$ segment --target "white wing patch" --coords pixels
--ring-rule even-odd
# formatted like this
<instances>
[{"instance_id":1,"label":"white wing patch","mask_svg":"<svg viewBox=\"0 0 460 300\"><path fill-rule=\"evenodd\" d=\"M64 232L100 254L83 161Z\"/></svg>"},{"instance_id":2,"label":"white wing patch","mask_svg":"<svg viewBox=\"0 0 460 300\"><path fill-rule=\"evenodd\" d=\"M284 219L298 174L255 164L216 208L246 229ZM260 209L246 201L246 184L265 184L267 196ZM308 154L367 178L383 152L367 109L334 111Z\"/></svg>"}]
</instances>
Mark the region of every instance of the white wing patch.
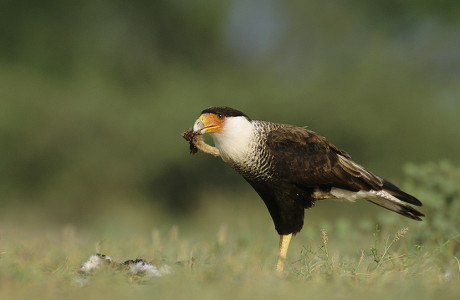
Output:
<instances>
[{"instance_id":1,"label":"white wing patch","mask_svg":"<svg viewBox=\"0 0 460 300\"><path fill-rule=\"evenodd\" d=\"M376 191L377 190L363 191L363 190L356 192L346 190L338 188L332 188L329 193L319 191L315 191L313 195L316 199L324 199L328 198L341 201L344 200L353 202L357 199L364 199L383 207L409 217L417 219L411 210L413 210L412 207L405 202L400 200L384 190Z\"/></svg>"},{"instance_id":2,"label":"white wing patch","mask_svg":"<svg viewBox=\"0 0 460 300\"><path fill-rule=\"evenodd\" d=\"M334 200L345 200L353 202L357 199L364 199L377 202L382 201L386 203L389 201L402 205L406 205L406 203L402 201L390 194L384 190L377 191L373 190L367 191L362 191L355 192L342 189L338 188L331 188L330 194Z\"/></svg>"}]
</instances>

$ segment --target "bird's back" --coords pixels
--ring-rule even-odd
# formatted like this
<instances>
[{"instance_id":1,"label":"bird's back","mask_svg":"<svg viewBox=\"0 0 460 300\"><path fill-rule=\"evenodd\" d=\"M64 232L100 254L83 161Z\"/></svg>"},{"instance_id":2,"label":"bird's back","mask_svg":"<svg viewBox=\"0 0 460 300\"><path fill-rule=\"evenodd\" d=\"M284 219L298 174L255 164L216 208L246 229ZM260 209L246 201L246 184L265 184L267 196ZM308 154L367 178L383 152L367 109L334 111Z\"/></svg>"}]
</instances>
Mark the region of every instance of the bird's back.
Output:
<instances>
[{"instance_id":1,"label":"bird's back","mask_svg":"<svg viewBox=\"0 0 460 300\"><path fill-rule=\"evenodd\" d=\"M381 206L418 221L423 214L411 207L408 203L420 206L421 202L414 197L402 191L396 186L356 164L346 152L333 145L323 137L303 127L259 121L252 121L256 129L256 134L252 140L251 151L248 162L232 165L252 186L265 202L275 223L275 226L280 234L299 232L303 224L303 210L312 206L316 200L328 198L353 201L358 198L363 198Z\"/></svg>"}]
</instances>

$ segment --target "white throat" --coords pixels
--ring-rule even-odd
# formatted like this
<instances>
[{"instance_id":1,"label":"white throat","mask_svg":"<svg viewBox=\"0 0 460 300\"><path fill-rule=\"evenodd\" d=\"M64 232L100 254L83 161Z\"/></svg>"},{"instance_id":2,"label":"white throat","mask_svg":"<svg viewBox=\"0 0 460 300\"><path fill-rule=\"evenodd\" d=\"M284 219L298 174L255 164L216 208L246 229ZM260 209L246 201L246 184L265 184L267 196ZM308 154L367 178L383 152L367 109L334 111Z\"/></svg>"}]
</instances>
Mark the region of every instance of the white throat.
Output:
<instances>
[{"instance_id":1,"label":"white throat","mask_svg":"<svg viewBox=\"0 0 460 300\"><path fill-rule=\"evenodd\" d=\"M223 129L219 132L210 133L215 145L219 150L221 156L224 161L232 163L240 163L244 162L251 150L255 127L250 120L242 116L236 117L228 117L223 124Z\"/></svg>"}]
</instances>

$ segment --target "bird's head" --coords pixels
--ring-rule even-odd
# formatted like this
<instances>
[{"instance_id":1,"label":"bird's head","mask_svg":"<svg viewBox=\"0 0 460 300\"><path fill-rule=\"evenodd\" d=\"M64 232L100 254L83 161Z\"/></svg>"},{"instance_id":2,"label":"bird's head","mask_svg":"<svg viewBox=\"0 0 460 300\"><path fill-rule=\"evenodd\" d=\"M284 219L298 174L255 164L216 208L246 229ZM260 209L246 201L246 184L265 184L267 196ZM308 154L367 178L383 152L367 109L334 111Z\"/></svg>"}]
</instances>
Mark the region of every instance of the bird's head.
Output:
<instances>
[{"instance_id":1,"label":"bird's head","mask_svg":"<svg viewBox=\"0 0 460 300\"><path fill-rule=\"evenodd\" d=\"M196 121L193 127L194 134L217 133L223 132L225 128L233 127L232 123L240 121L249 122L250 118L240 111L229 107L211 107L202 111L200 117Z\"/></svg>"}]
</instances>

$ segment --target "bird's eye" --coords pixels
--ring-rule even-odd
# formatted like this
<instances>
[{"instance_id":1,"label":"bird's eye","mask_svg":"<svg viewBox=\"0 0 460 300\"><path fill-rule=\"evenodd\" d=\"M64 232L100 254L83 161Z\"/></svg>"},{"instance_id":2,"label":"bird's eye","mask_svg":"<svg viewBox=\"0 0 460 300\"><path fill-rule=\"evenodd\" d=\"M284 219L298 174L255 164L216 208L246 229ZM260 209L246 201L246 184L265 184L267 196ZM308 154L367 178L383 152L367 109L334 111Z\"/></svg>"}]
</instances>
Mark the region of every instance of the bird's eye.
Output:
<instances>
[{"instance_id":1,"label":"bird's eye","mask_svg":"<svg viewBox=\"0 0 460 300\"><path fill-rule=\"evenodd\" d=\"M221 114L217 114L217 118L219 119L223 119L223 115Z\"/></svg>"}]
</instances>

